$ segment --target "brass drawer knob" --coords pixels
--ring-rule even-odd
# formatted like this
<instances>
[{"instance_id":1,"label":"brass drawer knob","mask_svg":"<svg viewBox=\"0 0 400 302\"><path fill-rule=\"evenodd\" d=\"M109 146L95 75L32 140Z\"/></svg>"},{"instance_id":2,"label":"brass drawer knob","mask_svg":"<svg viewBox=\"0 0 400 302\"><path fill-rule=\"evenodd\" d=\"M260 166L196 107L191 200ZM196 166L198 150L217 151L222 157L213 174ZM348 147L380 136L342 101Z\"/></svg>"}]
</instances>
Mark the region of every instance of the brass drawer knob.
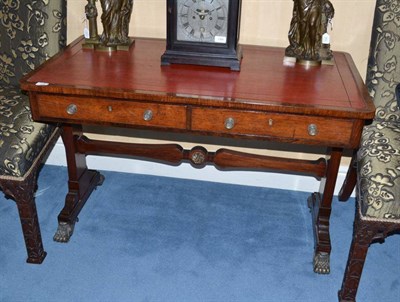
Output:
<instances>
[{"instance_id":1,"label":"brass drawer knob","mask_svg":"<svg viewBox=\"0 0 400 302\"><path fill-rule=\"evenodd\" d=\"M145 121L149 121L152 120L153 116L153 114L152 110L145 110L144 115L143 113L143 118Z\"/></svg>"},{"instance_id":2,"label":"brass drawer knob","mask_svg":"<svg viewBox=\"0 0 400 302\"><path fill-rule=\"evenodd\" d=\"M235 122L234 118L230 117L226 119L225 122L225 128L229 130L234 128L235 124Z\"/></svg>"},{"instance_id":3,"label":"brass drawer knob","mask_svg":"<svg viewBox=\"0 0 400 302\"><path fill-rule=\"evenodd\" d=\"M68 105L66 110L67 114L72 115L74 115L77 111L77 106L75 104L71 104L69 105Z\"/></svg>"},{"instance_id":4,"label":"brass drawer knob","mask_svg":"<svg viewBox=\"0 0 400 302\"><path fill-rule=\"evenodd\" d=\"M318 132L318 130L317 125L313 124L309 124L308 127L308 134L311 136L316 136Z\"/></svg>"}]
</instances>

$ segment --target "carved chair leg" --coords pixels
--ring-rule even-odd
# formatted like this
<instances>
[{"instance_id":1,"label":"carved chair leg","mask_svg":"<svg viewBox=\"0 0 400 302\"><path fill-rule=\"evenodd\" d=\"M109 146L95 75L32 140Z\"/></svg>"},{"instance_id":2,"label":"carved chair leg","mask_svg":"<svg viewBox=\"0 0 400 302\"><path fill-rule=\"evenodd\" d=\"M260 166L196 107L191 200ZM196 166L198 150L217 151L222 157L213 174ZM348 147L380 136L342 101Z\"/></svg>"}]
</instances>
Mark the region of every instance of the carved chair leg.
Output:
<instances>
[{"instance_id":1,"label":"carved chair leg","mask_svg":"<svg viewBox=\"0 0 400 302\"><path fill-rule=\"evenodd\" d=\"M28 263L41 264L46 256L46 252L44 251L38 218L34 194L36 186L37 173L33 172L23 181L16 181L8 180L4 188L4 192L15 200L19 214L24 238L28 256L27 261Z\"/></svg>"},{"instance_id":2,"label":"carved chair leg","mask_svg":"<svg viewBox=\"0 0 400 302\"><path fill-rule=\"evenodd\" d=\"M17 205L20 217L24 238L28 256L27 261L29 263L39 264L42 263L47 254L44 250L41 235L39 223L37 214L36 205L33 197L31 200L21 201L17 201Z\"/></svg>"},{"instance_id":3,"label":"carved chair leg","mask_svg":"<svg viewBox=\"0 0 400 302\"><path fill-rule=\"evenodd\" d=\"M344 182L339 193L338 198L341 201L347 201L349 198L356 184L357 180L357 163L356 150L353 154L347 174Z\"/></svg>"},{"instance_id":4,"label":"carved chair leg","mask_svg":"<svg viewBox=\"0 0 400 302\"><path fill-rule=\"evenodd\" d=\"M348 261L346 267L341 289L338 294L340 302L355 302L357 292L363 268L369 247L373 240L376 232L373 226L367 222L360 220L357 213L355 222L353 237L349 253Z\"/></svg>"}]
</instances>

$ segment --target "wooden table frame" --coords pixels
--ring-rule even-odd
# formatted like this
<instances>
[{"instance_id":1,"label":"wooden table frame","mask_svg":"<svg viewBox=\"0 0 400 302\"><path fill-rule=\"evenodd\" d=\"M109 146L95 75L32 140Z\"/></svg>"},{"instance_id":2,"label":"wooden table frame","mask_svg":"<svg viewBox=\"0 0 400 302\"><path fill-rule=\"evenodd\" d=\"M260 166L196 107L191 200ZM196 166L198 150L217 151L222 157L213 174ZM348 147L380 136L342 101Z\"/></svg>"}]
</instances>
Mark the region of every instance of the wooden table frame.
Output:
<instances>
[{"instance_id":1,"label":"wooden table frame","mask_svg":"<svg viewBox=\"0 0 400 302\"><path fill-rule=\"evenodd\" d=\"M343 149L357 149L365 121L373 118L375 109L349 54L339 52L335 53L335 64L331 66L308 67L284 63L284 49L279 48L244 45L241 71L237 72L222 68L185 65L160 66L160 58L165 49L165 41L154 39L136 39L135 45L128 51L108 53L82 49L82 38L78 38L62 53L47 62L22 80L21 85L29 94L34 120L61 123L63 140L67 158L69 182L65 205L58 217L59 226L55 236L56 241L67 242L72 235L77 217L91 193L104 180L99 172L87 168L86 155L125 155L164 162L175 165L187 160L198 168L210 163L221 169L245 169L299 173L313 176L321 181L319 192L312 193L308 202L311 209L315 242L314 271L318 273L329 273L331 245L329 230L329 221L333 194ZM169 132L231 138L245 146L248 140L264 140L289 144L327 147L326 157L314 160L291 159L245 153L226 149L209 152L201 145L187 151L177 144L139 144L91 140L82 133L83 125L115 126Z\"/></svg>"}]
</instances>

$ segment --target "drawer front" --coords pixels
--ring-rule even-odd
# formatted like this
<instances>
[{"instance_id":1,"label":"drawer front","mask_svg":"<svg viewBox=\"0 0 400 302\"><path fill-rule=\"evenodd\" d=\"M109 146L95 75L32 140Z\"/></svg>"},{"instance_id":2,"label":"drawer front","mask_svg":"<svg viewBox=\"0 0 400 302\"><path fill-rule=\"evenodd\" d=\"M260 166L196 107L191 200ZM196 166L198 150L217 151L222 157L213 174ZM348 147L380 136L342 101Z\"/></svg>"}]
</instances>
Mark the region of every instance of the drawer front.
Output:
<instances>
[{"instance_id":1,"label":"drawer front","mask_svg":"<svg viewBox=\"0 0 400 302\"><path fill-rule=\"evenodd\" d=\"M49 95L38 95L37 102L38 112L41 118L72 122L95 124L109 124L130 125L186 129L186 106L174 105L168 105L152 103L145 103L130 101L113 100L97 98L65 97Z\"/></svg>"},{"instance_id":2,"label":"drawer front","mask_svg":"<svg viewBox=\"0 0 400 302\"><path fill-rule=\"evenodd\" d=\"M290 141L322 143L329 143L334 146L348 146L351 142L353 121L333 118L328 118L309 116L304 116L289 114L270 113L213 109L193 108L192 113L192 130L198 131L217 132L224 134L254 136L271 137L283 140Z\"/></svg>"}]
</instances>

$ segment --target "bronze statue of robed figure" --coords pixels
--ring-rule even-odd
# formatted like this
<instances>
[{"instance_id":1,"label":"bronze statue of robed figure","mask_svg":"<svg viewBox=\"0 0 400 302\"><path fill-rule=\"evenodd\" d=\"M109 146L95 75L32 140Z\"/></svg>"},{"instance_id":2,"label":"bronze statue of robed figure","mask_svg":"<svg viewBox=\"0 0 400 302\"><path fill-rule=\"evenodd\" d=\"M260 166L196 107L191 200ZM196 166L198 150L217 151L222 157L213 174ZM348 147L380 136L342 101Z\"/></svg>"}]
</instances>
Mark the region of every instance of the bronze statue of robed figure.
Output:
<instances>
[{"instance_id":1,"label":"bronze statue of robed figure","mask_svg":"<svg viewBox=\"0 0 400 302\"><path fill-rule=\"evenodd\" d=\"M295 58L299 63L306 64L315 65L319 64L323 61L327 62L332 61L333 57L332 53L330 49L329 38L326 38L327 36L328 25L331 21L334 15L334 9L332 3L328 0L294 0L293 13L288 36L289 40L289 45L286 49L285 54L286 57ZM323 35L326 41L323 41Z\"/></svg>"},{"instance_id":2,"label":"bronze statue of robed figure","mask_svg":"<svg viewBox=\"0 0 400 302\"><path fill-rule=\"evenodd\" d=\"M103 32L99 37L97 26L97 18L98 14L96 4L96 0L87 0L87 4L85 7L85 12L89 25L89 37L86 38L84 45L85 48L91 48L99 50L107 50L111 51L116 50L128 50L134 41L133 39L128 37L129 29L129 24L133 7L133 0L99 0L102 8L101 20L103 27Z\"/></svg>"}]
</instances>

